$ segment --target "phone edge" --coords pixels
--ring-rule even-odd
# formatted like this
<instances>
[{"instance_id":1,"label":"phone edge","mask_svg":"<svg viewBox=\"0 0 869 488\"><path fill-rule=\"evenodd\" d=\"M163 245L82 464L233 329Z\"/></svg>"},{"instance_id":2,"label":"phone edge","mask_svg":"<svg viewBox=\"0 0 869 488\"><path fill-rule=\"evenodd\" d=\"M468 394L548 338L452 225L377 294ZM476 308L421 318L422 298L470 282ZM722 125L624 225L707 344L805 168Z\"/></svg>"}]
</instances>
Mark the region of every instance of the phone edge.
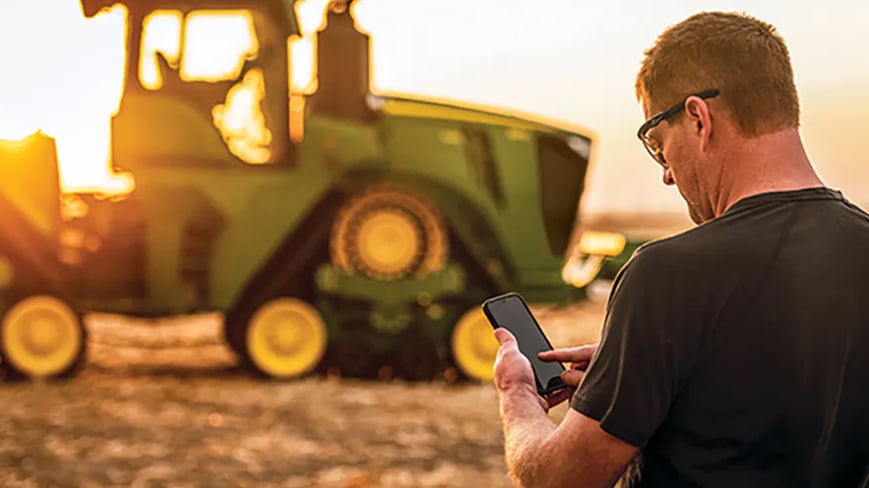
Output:
<instances>
[{"instance_id":1,"label":"phone edge","mask_svg":"<svg viewBox=\"0 0 869 488\"><path fill-rule=\"evenodd\" d=\"M554 349L549 338L545 333L522 295L517 292L512 291L490 297L484 300L481 307L485 316L494 330L500 327L489 312L489 304L496 301L511 297L515 297L519 298L522 304L531 317L537 327L540 331L550 350ZM542 388L536 385L537 381L535 373L535 388L541 397L568 387L568 386L559 376L560 384L555 386ZM566 371L568 370L561 364L563 370Z\"/></svg>"}]
</instances>

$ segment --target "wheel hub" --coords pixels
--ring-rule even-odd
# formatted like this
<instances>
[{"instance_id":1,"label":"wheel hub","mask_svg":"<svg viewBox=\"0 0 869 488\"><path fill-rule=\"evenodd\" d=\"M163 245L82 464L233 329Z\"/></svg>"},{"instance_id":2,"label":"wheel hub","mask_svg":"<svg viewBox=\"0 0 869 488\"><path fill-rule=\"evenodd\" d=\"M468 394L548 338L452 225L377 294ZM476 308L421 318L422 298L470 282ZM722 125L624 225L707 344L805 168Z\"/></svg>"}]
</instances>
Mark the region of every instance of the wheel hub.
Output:
<instances>
[{"instance_id":1,"label":"wheel hub","mask_svg":"<svg viewBox=\"0 0 869 488\"><path fill-rule=\"evenodd\" d=\"M60 341L63 333L62 327L48 317L42 316L40 317L34 317L32 321L23 333L22 344L26 346L29 351L35 354L43 355L48 353L54 349Z\"/></svg>"},{"instance_id":2,"label":"wheel hub","mask_svg":"<svg viewBox=\"0 0 869 488\"><path fill-rule=\"evenodd\" d=\"M292 316L281 316L275 318L274 322L267 325L267 331L269 342L276 353L285 354L291 354L301 349L304 344L304 338L302 337L310 327L306 327L306 323L304 317Z\"/></svg>"},{"instance_id":3,"label":"wheel hub","mask_svg":"<svg viewBox=\"0 0 869 488\"><path fill-rule=\"evenodd\" d=\"M60 374L72 367L84 347L84 334L78 316L62 301L50 296L34 296L18 302L2 319L2 341L4 357L15 369L30 377L44 377Z\"/></svg>"},{"instance_id":4,"label":"wheel hub","mask_svg":"<svg viewBox=\"0 0 869 488\"><path fill-rule=\"evenodd\" d=\"M403 212L395 210L381 210L373 212L360 226L357 239L360 264L376 273L383 274L391 274L406 273L413 269L419 260L422 246L419 225L411 216Z\"/></svg>"},{"instance_id":5,"label":"wheel hub","mask_svg":"<svg viewBox=\"0 0 869 488\"><path fill-rule=\"evenodd\" d=\"M321 316L315 308L301 300L293 298L279 298L266 303L251 317L247 331L247 345L249 358L263 373L275 377L291 377L306 373L315 367L324 354L326 346L326 326Z\"/></svg>"}]
</instances>

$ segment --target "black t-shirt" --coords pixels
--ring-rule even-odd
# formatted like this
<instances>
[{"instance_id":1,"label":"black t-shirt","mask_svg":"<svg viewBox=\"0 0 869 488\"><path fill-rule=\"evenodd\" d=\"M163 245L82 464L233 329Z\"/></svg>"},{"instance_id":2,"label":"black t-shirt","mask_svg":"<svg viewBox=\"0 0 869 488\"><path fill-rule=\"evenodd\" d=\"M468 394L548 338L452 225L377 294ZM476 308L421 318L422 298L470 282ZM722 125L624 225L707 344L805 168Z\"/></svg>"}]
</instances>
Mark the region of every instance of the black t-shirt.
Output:
<instances>
[{"instance_id":1,"label":"black t-shirt","mask_svg":"<svg viewBox=\"0 0 869 488\"><path fill-rule=\"evenodd\" d=\"M609 300L601 344L581 385L571 401L572 408L600 422L605 431L641 449L641 480L633 486L776 487L869 487L869 215L845 200L840 192L824 188L759 194L739 201L722 216L679 235L649 243L638 250L617 276Z\"/></svg>"}]
</instances>

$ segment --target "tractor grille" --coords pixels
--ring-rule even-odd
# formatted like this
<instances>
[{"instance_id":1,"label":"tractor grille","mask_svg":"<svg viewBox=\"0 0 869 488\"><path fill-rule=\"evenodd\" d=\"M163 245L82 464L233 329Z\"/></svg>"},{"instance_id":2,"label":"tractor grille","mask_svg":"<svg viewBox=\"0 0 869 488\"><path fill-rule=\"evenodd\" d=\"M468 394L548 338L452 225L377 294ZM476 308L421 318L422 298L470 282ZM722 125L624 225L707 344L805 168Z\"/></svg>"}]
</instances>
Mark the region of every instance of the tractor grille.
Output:
<instances>
[{"instance_id":1,"label":"tractor grille","mask_svg":"<svg viewBox=\"0 0 869 488\"><path fill-rule=\"evenodd\" d=\"M147 294L146 271L146 223L140 202L133 198L117 202L99 200L91 195L81 195L80 199L88 210L85 216L70 219L63 224L61 232L59 258L67 266L70 273L71 291L78 297L100 300L125 299L141 299Z\"/></svg>"},{"instance_id":2,"label":"tractor grille","mask_svg":"<svg viewBox=\"0 0 869 488\"><path fill-rule=\"evenodd\" d=\"M474 128L466 128L464 132L466 144L465 150L471 173L475 179L479 187L485 190L497 204L501 205L505 203L497 168L496 160L488 133L484 129Z\"/></svg>"},{"instance_id":3,"label":"tractor grille","mask_svg":"<svg viewBox=\"0 0 869 488\"><path fill-rule=\"evenodd\" d=\"M213 211L198 213L196 218L189 220L184 227L182 235L180 254L180 278L184 285L189 305L201 305L206 302L210 294L210 274L213 249L217 235L223 228L223 222L218 214Z\"/></svg>"},{"instance_id":4,"label":"tractor grille","mask_svg":"<svg viewBox=\"0 0 869 488\"><path fill-rule=\"evenodd\" d=\"M540 134L537 143L541 208L550 250L555 255L564 255L569 244L577 215L580 199L584 190L585 178L588 165L588 139L576 139L572 148L568 139L546 134Z\"/></svg>"},{"instance_id":5,"label":"tractor grille","mask_svg":"<svg viewBox=\"0 0 869 488\"><path fill-rule=\"evenodd\" d=\"M10 267L12 283L0 283L0 291L7 292L4 288L8 285L24 294L36 292L59 292L62 285L54 258L56 249L50 236L43 235L32 224L10 201L0 194L0 213L4 217L0 227L0 260Z\"/></svg>"}]
</instances>

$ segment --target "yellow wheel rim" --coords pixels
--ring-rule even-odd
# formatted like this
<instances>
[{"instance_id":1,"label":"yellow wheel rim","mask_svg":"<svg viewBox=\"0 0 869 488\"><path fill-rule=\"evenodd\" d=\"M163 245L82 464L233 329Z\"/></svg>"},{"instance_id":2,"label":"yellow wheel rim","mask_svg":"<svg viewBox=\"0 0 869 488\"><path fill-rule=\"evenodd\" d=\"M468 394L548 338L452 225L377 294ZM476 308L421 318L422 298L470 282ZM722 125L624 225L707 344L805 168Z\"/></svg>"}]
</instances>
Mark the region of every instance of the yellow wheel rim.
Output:
<instances>
[{"instance_id":1,"label":"yellow wheel rim","mask_svg":"<svg viewBox=\"0 0 869 488\"><path fill-rule=\"evenodd\" d=\"M374 187L348 201L337 214L333 223L330 238L330 252L333 264L347 273L360 273L368 277L386 281L404 278L407 274L417 277L443 269L447 262L449 251L447 226L440 213L434 205L422 196L390 185Z\"/></svg>"},{"instance_id":2,"label":"yellow wheel rim","mask_svg":"<svg viewBox=\"0 0 869 488\"><path fill-rule=\"evenodd\" d=\"M83 333L78 316L61 300L48 296L34 296L17 303L6 315L2 323L2 337L5 359L15 368L30 377L46 377L61 373L73 365L83 346Z\"/></svg>"},{"instance_id":3,"label":"yellow wheel rim","mask_svg":"<svg viewBox=\"0 0 869 488\"><path fill-rule=\"evenodd\" d=\"M416 258L421 244L416 225L411 217L401 212L392 210L381 210L374 213L366 218L360 226L358 237L358 249L360 258L365 264L369 268L385 274L397 273L411 266Z\"/></svg>"},{"instance_id":4,"label":"yellow wheel rim","mask_svg":"<svg viewBox=\"0 0 869 488\"><path fill-rule=\"evenodd\" d=\"M300 300L292 298L280 298L266 303L253 315L247 330L247 342L249 357L260 370L273 377L285 378L297 376L311 371L317 364L325 352L327 340L327 336L325 324L319 312L312 306Z\"/></svg>"},{"instance_id":5,"label":"yellow wheel rim","mask_svg":"<svg viewBox=\"0 0 869 488\"><path fill-rule=\"evenodd\" d=\"M452 350L456 364L468 377L483 381L491 381L493 377L493 369L499 347L498 343L494 336L494 330L480 308L475 307L464 314L457 323L452 335Z\"/></svg>"}]
</instances>

